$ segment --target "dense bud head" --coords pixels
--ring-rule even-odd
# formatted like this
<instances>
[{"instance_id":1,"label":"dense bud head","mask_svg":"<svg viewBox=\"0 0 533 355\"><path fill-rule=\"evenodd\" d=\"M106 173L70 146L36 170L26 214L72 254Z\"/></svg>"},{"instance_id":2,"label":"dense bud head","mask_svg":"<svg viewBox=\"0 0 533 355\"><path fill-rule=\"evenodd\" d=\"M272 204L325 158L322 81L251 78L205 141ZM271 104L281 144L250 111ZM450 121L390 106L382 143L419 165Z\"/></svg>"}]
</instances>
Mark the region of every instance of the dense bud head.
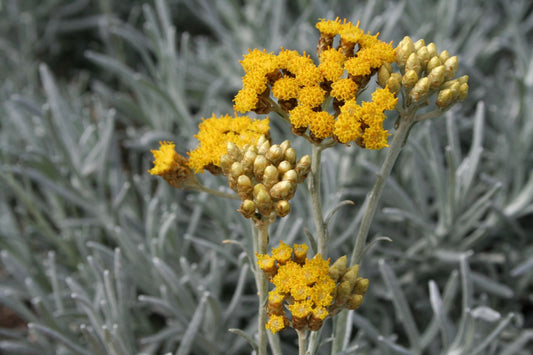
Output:
<instances>
[{"instance_id":1,"label":"dense bud head","mask_svg":"<svg viewBox=\"0 0 533 355\"><path fill-rule=\"evenodd\" d=\"M410 70L406 72L402 79L402 83L405 88L409 90L410 89L416 84L418 80L418 76L415 70Z\"/></svg>"},{"instance_id":2,"label":"dense bud head","mask_svg":"<svg viewBox=\"0 0 533 355\"><path fill-rule=\"evenodd\" d=\"M274 208L276 213L279 217L283 217L287 216L290 212L291 211L291 207L288 201L284 200L281 200L276 202Z\"/></svg>"},{"instance_id":3,"label":"dense bud head","mask_svg":"<svg viewBox=\"0 0 533 355\"><path fill-rule=\"evenodd\" d=\"M435 90L439 88L443 83L445 79L445 69L444 65L441 65L436 67L431 71L427 77L429 81L429 85L430 89Z\"/></svg>"},{"instance_id":4,"label":"dense bud head","mask_svg":"<svg viewBox=\"0 0 533 355\"><path fill-rule=\"evenodd\" d=\"M427 95L429 91L429 81L427 77L424 77L419 80L418 81L410 92L409 95L413 101L418 102L427 96Z\"/></svg>"}]
</instances>

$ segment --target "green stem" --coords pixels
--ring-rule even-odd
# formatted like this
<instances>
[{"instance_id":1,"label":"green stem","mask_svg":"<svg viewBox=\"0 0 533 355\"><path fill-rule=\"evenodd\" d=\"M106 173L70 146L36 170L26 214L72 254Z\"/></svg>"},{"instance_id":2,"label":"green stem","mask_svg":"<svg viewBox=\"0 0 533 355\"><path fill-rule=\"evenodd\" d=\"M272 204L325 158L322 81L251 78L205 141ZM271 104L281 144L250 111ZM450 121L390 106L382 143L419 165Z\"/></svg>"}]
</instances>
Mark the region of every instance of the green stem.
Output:
<instances>
[{"instance_id":1,"label":"green stem","mask_svg":"<svg viewBox=\"0 0 533 355\"><path fill-rule=\"evenodd\" d=\"M323 149L320 145L313 144L312 147L311 170L309 178L309 189L311 198L313 217L316 229L317 247L317 253L322 255L323 258L326 258L327 252L327 233L322 212L322 207L320 189L321 159L321 153Z\"/></svg>"},{"instance_id":2,"label":"green stem","mask_svg":"<svg viewBox=\"0 0 533 355\"><path fill-rule=\"evenodd\" d=\"M299 351L299 355L306 355L306 345L307 335L307 331L303 330L297 330L298 338Z\"/></svg>"},{"instance_id":3,"label":"green stem","mask_svg":"<svg viewBox=\"0 0 533 355\"><path fill-rule=\"evenodd\" d=\"M410 128L415 119L413 110L407 114L399 119L399 124L394 133L393 139L388 150L384 161L373 188L367 196L364 206L366 209L362 219L356 239L354 248L351 255L350 266L361 263L366 242L372 221L374 216L383 191L386 182L398 157Z\"/></svg>"},{"instance_id":4,"label":"green stem","mask_svg":"<svg viewBox=\"0 0 533 355\"><path fill-rule=\"evenodd\" d=\"M192 188L199 191L208 193L212 195L224 198L232 199L236 200L240 200L240 197L236 194L227 193L217 190L206 187L203 185L199 184L190 187Z\"/></svg>"},{"instance_id":5,"label":"green stem","mask_svg":"<svg viewBox=\"0 0 533 355\"><path fill-rule=\"evenodd\" d=\"M267 335L265 326L267 319L266 308L268 285L268 281L264 273L257 265L254 269L255 278L258 290L259 303L258 310L258 355L267 355ZM267 254L268 236L268 228L270 224L270 221L259 220L254 224L257 229L257 239L254 235L254 252L261 254Z\"/></svg>"}]
</instances>

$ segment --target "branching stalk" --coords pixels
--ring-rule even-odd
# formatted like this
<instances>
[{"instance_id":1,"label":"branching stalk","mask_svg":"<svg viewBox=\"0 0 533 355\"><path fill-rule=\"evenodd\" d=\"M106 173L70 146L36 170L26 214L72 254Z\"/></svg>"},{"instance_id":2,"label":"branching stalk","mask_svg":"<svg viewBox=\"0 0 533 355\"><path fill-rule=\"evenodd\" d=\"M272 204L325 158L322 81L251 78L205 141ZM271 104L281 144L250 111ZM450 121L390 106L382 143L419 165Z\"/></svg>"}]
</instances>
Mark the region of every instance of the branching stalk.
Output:
<instances>
[{"instance_id":1,"label":"branching stalk","mask_svg":"<svg viewBox=\"0 0 533 355\"><path fill-rule=\"evenodd\" d=\"M306 355L306 351L307 335L307 331L303 330L297 330L298 338L299 351L299 355Z\"/></svg>"},{"instance_id":2,"label":"branching stalk","mask_svg":"<svg viewBox=\"0 0 533 355\"><path fill-rule=\"evenodd\" d=\"M363 253L371 224L383 191L386 182L398 157L410 128L415 120L414 115L414 111L409 111L406 115L400 117L399 124L396 130L384 161L373 187L366 199L364 204L365 212L362 219L356 239L354 248L351 255L350 261L350 265L360 264L363 257Z\"/></svg>"},{"instance_id":3,"label":"branching stalk","mask_svg":"<svg viewBox=\"0 0 533 355\"><path fill-rule=\"evenodd\" d=\"M322 208L320 188L321 160L321 153L324 148L313 143L312 147L311 170L309 178L309 189L311 198L313 217L316 229L317 249L317 253L321 254L326 259L327 251L327 233L322 212Z\"/></svg>"}]
</instances>

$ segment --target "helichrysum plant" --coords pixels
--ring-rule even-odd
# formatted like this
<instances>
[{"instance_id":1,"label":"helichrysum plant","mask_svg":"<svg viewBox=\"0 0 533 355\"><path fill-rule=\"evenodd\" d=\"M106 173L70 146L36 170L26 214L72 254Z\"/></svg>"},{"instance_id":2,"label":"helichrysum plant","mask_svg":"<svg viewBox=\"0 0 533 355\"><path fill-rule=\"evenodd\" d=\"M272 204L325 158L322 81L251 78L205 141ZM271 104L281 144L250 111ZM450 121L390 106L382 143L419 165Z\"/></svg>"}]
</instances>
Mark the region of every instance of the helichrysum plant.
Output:
<instances>
[{"instance_id":1,"label":"helichrysum plant","mask_svg":"<svg viewBox=\"0 0 533 355\"><path fill-rule=\"evenodd\" d=\"M292 327L298 334L300 354L315 353L319 343L319 331L327 318L335 318L343 309L354 310L362 305L370 281L358 274L371 223L386 180L414 123L440 115L456 103L464 100L468 92L468 76L455 77L459 60L444 50L439 52L434 44L406 37L395 47L379 38L379 34L367 33L356 24L338 18L334 20L321 20L316 24L320 37L316 48L318 63L305 53L283 48L277 54L253 48L240 60L244 73L241 87L234 99L235 116L213 116L201 122L197 136L198 146L185 157L178 154L173 143L161 142L159 149L152 151L155 157L154 166L149 173L162 176L171 186L198 190L241 201L237 211L252 222L257 232L251 236L256 262L254 273L258 295L258 313L257 338L252 344L258 354L267 354L267 338L274 353L281 354L278 332ZM332 263L328 257L328 229L323 216L320 191L321 152L340 144L352 145L371 150L388 149L373 189L368 194L363 217L351 256L342 256ZM287 245L282 241L269 252L269 226L278 218L290 218L291 200L303 182L307 183L315 230L311 251L307 244ZM252 118L242 115L252 112L258 116L273 115L287 122L287 128L310 144L312 154L298 157L289 140L274 144L269 133L269 118ZM216 175L224 175L233 194L205 187L195 175L207 171ZM398 113L392 133L384 127L386 112L394 110ZM341 316L334 337L348 326Z\"/></svg>"}]
</instances>

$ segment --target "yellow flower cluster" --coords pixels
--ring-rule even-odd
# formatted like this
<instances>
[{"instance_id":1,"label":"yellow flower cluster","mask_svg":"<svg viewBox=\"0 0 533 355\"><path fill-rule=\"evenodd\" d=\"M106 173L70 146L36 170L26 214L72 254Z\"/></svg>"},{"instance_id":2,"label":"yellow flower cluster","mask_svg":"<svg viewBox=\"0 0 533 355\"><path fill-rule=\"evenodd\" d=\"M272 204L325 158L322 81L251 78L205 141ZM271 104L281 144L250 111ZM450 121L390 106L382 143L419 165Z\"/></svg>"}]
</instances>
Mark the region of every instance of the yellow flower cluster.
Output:
<instances>
[{"instance_id":1,"label":"yellow flower cluster","mask_svg":"<svg viewBox=\"0 0 533 355\"><path fill-rule=\"evenodd\" d=\"M241 148L245 145L254 145L261 136L269 134L269 118L260 120L251 118L246 116L239 116L233 117L226 115L219 117L213 116L207 119L203 119L199 126L199 132L195 137L199 140L199 145L193 150L188 153L189 157L189 167L193 169L196 173L203 172L205 168L214 173L221 172L220 165L220 159L226 153L226 149L228 142L234 143L237 147Z\"/></svg>"},{"instance_id":2,"label":"yellow flower cluster","mask_svg":"<svg viewBox=\"0 0 533 355\"><path fill-rule=\"evenodd\" d=\"M281 241L279 247L273 249L271 255L256 253L258 266L276 287L269 294L267 305L267 311L269 319L265 327L275 333L290 326L295 329L301 330L303 329L318 330L327 316L343 308L356 309L362 302L363 296L368 287L368 280L357 276L358 266L346 269L346 256L339 259L331 267L329 260L324 260L319 253L311 259L307 258L308 247L304 244L295 244L293 248ZM291 315L291 320L287 317L284 306Z\"/></svg>"},{"instance_id":3,"label":"yellow flower cluster","mask_svg":"<svg viewBox=\"0 0 533 355\"><path fill-rule=\"evenodd\" d=\"M308 132L311 139L318 142L331 137L342 143L355 141L364 148L379 149L387 146L386 140L387 134L382 125L383 111L393 109L397 101L388 100L387 104L379 103L367 107L360 113L364 116L345 115L340 121L338 115L346 110L343 106L353 106L358 94L367 84L380 67L395 60L395 54L392 45L380 41L376 35L365 34L356 24L338 20L320 20L316 26L321 33L318 48L319 64L315 64L309 56L295 51L283 49L277 55L255 49L250 51L241 62L245 74L242 80L243 86L234 99L234 110L242 113L253 111L261 114L270 112L276 104L286 113L295 133L302 135ZM338 48L333 48L333 38L340 34L340 43ZM329 102L333 102L334 115L328 112ZM374 125L369 125L367 121L372 121Z\"/></svg>"},{"instance_id":4,"label":"yellow flower cluster","mask_svg":"<svg viewBox=\"0 0 533 355\"><path fill-rule=\"evenodd\" d=\"M175 144L171 142L161 141L159 150L151 150L155 160L153 161L154 167L148 171L150 174L162 176L168 183L174 187L179 188L186 187L187 182L191 182L192 174L188 166L188 159L178 154L175 150Z\"/></svg>"}]
</instances>

